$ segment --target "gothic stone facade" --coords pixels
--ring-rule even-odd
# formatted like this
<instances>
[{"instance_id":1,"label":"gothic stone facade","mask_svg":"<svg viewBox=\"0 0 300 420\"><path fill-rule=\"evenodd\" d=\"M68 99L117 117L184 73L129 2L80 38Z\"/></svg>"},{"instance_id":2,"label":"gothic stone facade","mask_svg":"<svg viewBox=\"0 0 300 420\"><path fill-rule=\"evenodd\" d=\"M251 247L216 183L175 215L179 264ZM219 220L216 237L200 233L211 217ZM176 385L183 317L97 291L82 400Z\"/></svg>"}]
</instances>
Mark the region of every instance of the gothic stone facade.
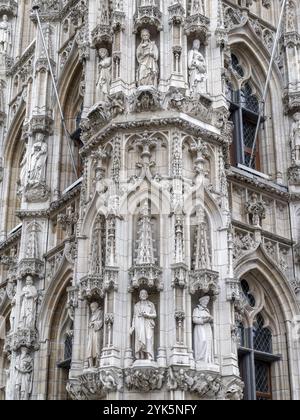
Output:
<instances>
[{"instance_id":1,"label":"gothic stone facade","mask_svg":"<svg viewBox=\"0 0 300 420\"><path fill-rule=\"evenodd\" d=\"M300 6L297 0L287 0L271 78L264 104L263 94L283 1L257 0L57 0L0 0L0 399L28 400L55 399L125 399L270 399L279 400L300 399L300 281ZM52 71L64 117L63 125L51 78ZM261 112L258 139L254 144L255 128Z\"/></svg>"}]
</instances>

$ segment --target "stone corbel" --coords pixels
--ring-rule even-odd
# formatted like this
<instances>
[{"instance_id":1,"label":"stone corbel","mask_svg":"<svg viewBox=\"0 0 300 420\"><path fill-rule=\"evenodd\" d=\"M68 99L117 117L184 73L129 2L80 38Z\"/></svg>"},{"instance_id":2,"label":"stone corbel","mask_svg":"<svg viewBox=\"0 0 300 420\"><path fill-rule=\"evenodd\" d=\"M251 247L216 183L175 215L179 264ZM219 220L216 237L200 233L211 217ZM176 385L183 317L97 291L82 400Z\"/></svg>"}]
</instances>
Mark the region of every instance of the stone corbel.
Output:
<instances>
[{"instance_id":1,"label":"stone corbel","mask_svg":"<svg viewBox=\"0 0 300 420\"><path fill-rule=\"evenodd\" d=\"M96 371L88 371L82 375L76 378L70 380L67 385L67 391L73 400L94 400L105 399L110 392L121 392L123 389L123 373L121 369L113 368L102 368Z\"/></svg>"},{"instance_id":2,"label":"stone corbel","mask_svg":"<svg viewBox=\"0 0 300 420\"><path fill-rule=\"evenodd\" d=\"M198 399L205 399L210 400L223 399L223 389L221 376L218 372L204 371L198 372L194 370L189 369L185 367L170 367L168 371L167 380L167 385L168 389L172 391L179 390L196 394Z\"/></svg>"},{"instance_id":3,"label":"stone corbel","mask_svg":"<svg viewBox=\"0 0 300 420\"><path fill-rule=\"evenodd\" d=\"M18 351L21 347L25 347L30 350L35 351L39 350L40 346L39 343L39 339L37 330L32 328L18 328L16 332L13 332L7 335L4 345L4 350L3 348L4 353L9 354L13 351Z\"/></svg>"}]
</instances>

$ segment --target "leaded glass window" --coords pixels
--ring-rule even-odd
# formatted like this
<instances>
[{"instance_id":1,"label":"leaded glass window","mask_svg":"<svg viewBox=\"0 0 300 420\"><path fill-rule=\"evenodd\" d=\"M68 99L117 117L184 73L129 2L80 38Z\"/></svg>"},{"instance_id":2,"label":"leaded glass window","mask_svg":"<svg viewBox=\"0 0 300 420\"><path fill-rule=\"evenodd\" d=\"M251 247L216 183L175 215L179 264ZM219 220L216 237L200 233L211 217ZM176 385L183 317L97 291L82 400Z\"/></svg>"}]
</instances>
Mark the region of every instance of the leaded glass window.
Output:
<instances>
[{"instance_id":1,"label":"leaded glass window","mask_svg":"<svg viewBox=\"0 0 300 420\"><path fill-rule=\"evenodd\" d=\"M67 333L65 338L64 347L64 360L68 360L72 359L72 355L73 341L72 334L68 333Z\"/></svg>"},{"instance_id":2,"label":"leaded glass window","mask_svg":"<svg viewBox=\"0 0 300 420\"><path fill-rule=\"evenodd\" d=\"M254 348L255 350L267 353L272 353L272 334L270 330L270 329L264 326L265 322L263 317L260 313L256 319L256 321L254 327L253 326Z\"/></svg>"},{"instance_id":3,"label":"leaded glass window","mask_svg":"<svg viewBox=\"0 0 300 420\"><path fill-rule=\"evenodd\" d=\"M241 279L241 290L246 300L251 308L245 309L250 318L245 317L244 323L240 322L237 326L238 339L239 345L239 363L240 373L245 385L245 400L272 400L272 368L273 364L281 359L281 356L273 354L273 338L271 329L269 328L263 313L259 312L256 316L252 312L257 310L257 302L258 298L246 279ZM254 315L252 319L251 313Z\"/></svg>"},{"instance_id":4,"label":"leaded glass window","mask_svg":"<svg viewBox=\"0 0 300 420\"><path fill-rule=\"evenodd\" d=\"M226 97L230 103L231 117L230 119L234 125L232 156L232 164L242 164L256 170L260 170L259 151L259 138L260 130L258 131L258 135L256 138L257 123L258 125L260 110L260 104L259 99L255 93L249 81L243 84L242 88L236 91L232 91L233 86L229 81L227 84L228 89L226 93ZM232 55L232 68L240 77L244 77L245 72L241 65L237 56ZM251 160L252 153L253 155Z\"/></svg>"},{"instance_id":5,"label":"leaded glass window","mask_svg":"<svg viewBox=\"0 0 300 420\"><path fill-rule=\"evenodd\" d=\"M256 399L259 400L272 400L271 374L270 369L270 364L265 362L257 361L255 363L255 371L256 393Z\"/></svg>"},{"instance_id":6,"label":"leaded glass window","mask_svg":"<svg viewBox=\"0 0 300 420\"><path fill-rule=\"evenodd\" d=\"M246 280L242 280L241 283L241 287L245 297L246 298L248 302L251 307L255 307L256 302L254 297L250 292L250 288L248 282Z\"/></svg>"}]
</instances>

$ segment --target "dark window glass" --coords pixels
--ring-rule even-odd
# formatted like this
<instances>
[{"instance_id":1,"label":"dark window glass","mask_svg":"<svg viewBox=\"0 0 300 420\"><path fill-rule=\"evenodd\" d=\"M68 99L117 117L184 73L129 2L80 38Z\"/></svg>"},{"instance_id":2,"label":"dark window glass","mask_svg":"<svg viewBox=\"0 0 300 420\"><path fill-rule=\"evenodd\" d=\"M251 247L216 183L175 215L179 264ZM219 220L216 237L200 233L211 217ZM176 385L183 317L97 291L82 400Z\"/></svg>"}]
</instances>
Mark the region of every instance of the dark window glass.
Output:
<instances>
[{"instance_id":1,"label":"dark window glass","mask_svg":"<svg viewBox=\"0 0 300 420\"><path fill-rule=\"evenodd\" d=\"M272 400L271 376L270 368L270 365L271 364L255 360L255 371L256 393L256 399L259 400Z\"/></svg>"},{"instance_id":2,"label":"dark window glass","mask_svg":"<svg viewBox=\"0 0 300 420\"><path fill-rule=\"evenodd\" d=\"M265 327L264 326L265 322L263 316L259 313L256 320L255 325L253 328L254 348L255 350L267 353L272 353L272 334L269 328Z\"/></svg>"},{"instance_id":3,"label":"dark window glass","mask_svg":"<svg viewBox=\"0 0 300 420\"><path fill-rule=\"evenodd\" d=\"M73 339L71 334L67 334L65 338L64 349L64 360L67 360L72 359L72 355Z\"/></svg>"},{"instance_id":4,"label":"dark window glass","mask_svg":"<svg viewBox=\"0 0 300 420\"><path fill-rule=\"evenodd\" d=\"M239 62L238 58L237 58L233 53L231 57L232 61L232 67L240 77L244 77L244 73L245 74L243 69Z\"/></svg>"},{"instance_id":5,"label":"dark window glass","mask_svg":"<svg viewBox=\"0 0 300 420\"><path fill-rule=\"evenodd\" d=\"M242 280L241 283L242 290L248 302L251 307L255 307L256 303L254 296L250 293L250 288L248 282L246 280Z\"/></svg>"}]
</instances>

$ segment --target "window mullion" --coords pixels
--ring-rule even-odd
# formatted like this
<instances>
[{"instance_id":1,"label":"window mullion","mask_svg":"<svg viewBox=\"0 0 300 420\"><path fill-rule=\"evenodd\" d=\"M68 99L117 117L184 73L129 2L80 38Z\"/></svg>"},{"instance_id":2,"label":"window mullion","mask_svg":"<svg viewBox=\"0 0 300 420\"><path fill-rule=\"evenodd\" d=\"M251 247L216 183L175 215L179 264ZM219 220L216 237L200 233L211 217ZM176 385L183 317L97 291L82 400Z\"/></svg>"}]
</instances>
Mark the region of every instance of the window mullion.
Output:
<instances>
[{"instance_id":1,"label":"window mullion","mask_svg":"<svg viewBox=\"0 0 300 420\"><path fill-rule=\"evenodd\" d=\"M243 117L242 100L241 91L237 91L238 99L238 119L237 123L238 131L238 136L239 138L237 144L237 149L238 159L237 161L243 164L245 164L245 155L244 144L243 123Z\"/></svg>"},{"instance_id":2,"label":"window mullion","mask_svg":"<svg viewBox=\"0 0 300 420\"><path fill-rule=\"evenodd\" d=\"M252 328L248 328L250 329L247 329L247 334L249 342L249 349L251 349L251 351L249 355L249 371L248 369L249 377L249 395L250 393L249 398L251 400L256 400L256 388L255 367L255 356L254 347L253 332Z\"/></svg>"}]
</instances>

